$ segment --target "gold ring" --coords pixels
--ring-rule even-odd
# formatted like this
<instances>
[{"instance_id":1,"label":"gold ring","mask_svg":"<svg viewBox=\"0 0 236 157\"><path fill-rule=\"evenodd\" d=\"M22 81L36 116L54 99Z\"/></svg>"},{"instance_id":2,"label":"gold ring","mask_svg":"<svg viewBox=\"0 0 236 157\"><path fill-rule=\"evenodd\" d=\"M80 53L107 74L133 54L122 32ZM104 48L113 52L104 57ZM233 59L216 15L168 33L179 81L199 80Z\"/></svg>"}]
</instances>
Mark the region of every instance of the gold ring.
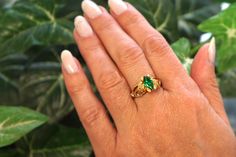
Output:
<instances>
[{"instance_id":1,"label":"gold ring","mask_svg":"<svg viewBox=\"0 0 236 157\"><path fill-rule=\"evenodd\" d=\"M140 97L146 94L147 93L149 93L161 87L161 81L157 79L156 79L150 75L148 75L150 74L146 75L142 77L141 76L141 81L138 83L136 87L135 86L131 93L131 97L135 98Z\"/></svg>"}]
</instances>

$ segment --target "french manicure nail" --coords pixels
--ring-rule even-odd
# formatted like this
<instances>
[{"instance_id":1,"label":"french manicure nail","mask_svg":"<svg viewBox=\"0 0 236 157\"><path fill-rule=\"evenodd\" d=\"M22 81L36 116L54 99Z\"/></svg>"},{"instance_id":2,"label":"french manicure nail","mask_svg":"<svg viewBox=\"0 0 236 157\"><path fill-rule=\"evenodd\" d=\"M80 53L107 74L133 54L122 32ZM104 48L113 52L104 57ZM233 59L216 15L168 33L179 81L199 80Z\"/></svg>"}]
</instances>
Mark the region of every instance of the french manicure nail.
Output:
<instances>
[{"instance_id":1,"label":"french manicure nail","mask_svg":"<svg viewBox=\"0 0 236 157\"><path fill-rule=\"evenodd\" d=\"M121 14L127 10L127 5L122 1L124 0L109 0L108 3L113 12L117 15L120 15Z\"/></svg>"},{"instance_id":2,"label":"french manicure nail","mask_svg":"<svg viewBox=\"0 0 236 157\"><path fill-rule=\"evenodd\" d=\"M61 57L61 58L63 65L68 73L70 74L74 74L74 73L78 72L79 69L75 61L73 56L70 51L66 50L64 50L63 52L62 50Z\"/></svg>"},{"instance_id":3,"label":"french manicure nail","mask_svg":"<svg viewBox=\"0 0 236 157\"><path fill-rule=\"evenodd\" d=\"M209 61L214 64L215 62L216 51L215 38L213 37L210 42L208 50L209 56Z\"/></svg>"},{"instance_id":4,"label":"french manicure nail","mask_svg":"<svg viewBox=\"0 0 236 157\"><path fill-rule=\"evenodd\" d=\"M86 14L89 18L93 19L97 17L102 14L102 12L98 5L92 1L90 0L84 0L82 3L82 9Z\"/></svg>"},{"instance_id":5,"label":"french manicure nail","mask_svg":"<svg viewBox=\"0 0 236 157\"><path fill-rule=\"evenodd\" d=\"M83 16L77 16L74 21L74 23L76 30L80 36L85 37L87 37L93 34L93 31L91 27L87 21Z\"/></svg>"}]
</instances>

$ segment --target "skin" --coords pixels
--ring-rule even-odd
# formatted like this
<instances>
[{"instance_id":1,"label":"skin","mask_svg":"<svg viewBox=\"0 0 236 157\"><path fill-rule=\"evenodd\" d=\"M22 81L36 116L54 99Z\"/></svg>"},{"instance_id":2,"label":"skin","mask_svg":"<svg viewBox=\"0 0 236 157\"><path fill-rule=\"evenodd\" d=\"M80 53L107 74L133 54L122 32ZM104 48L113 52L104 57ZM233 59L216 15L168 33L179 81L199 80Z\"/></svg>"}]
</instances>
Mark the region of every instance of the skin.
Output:
<instances>
[{"instance_id":1,"label":"skin","mask_svg":"<svg viewBox=\"0 0 236 157\"><path fill-rule=\"evenodd\" d=\"M104 106L95 96L87 79L78 61L76 59L77 65L80 69L76 74L68 74L63 66L62 69L67 89L72 99L81 121L88 135L95 153L97 157L177 157L232 157L236 156L236 143L235 136L230 125L224 109L222 98L216 81L214 63L210 62L208 52L209 44L205 44L199 51L196 56L193 63L190 77L186 72L163 36L153 28L136 9L127 3L129 9L117 17L112 11L109 13L102 7L102 15L94 19L90 19L85 15L91 26L93 28L94 34L88 37L82 37L74 30L74 37L83 56L91 72L105 104L114 121L113 125ZM162 82L162 88L147 94L140 98L132 99L130 95L131 89L140 81L139 78L145 74L150 74L159 78Z\"/></svg>"}]
</instances>

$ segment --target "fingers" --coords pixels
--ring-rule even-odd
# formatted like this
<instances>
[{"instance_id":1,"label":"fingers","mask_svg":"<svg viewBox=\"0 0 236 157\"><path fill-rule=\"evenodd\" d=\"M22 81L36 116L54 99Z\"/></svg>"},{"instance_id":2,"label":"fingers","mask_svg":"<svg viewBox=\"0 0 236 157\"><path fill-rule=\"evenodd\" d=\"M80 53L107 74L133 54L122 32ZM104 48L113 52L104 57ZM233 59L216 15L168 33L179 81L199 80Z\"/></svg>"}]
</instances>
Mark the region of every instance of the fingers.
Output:
<instances>
[{"instance_id":1,"label":"fingers","mask_svg":"<svg viewBox=\"0 0 236 157\"><path fill-rule=\"evenodd\" d=\"M78 113L82 123L84 126L94 148L99 151L108 147L105 145L109 145L109 147L113 147L115 139L116 133L108 117L104 108L95 96L92 91L88 81L84 73L77 60L73 57L69 51L63 51L61 56L63 64L62 68L63 74L67 89L71 97L75 107Z\"/></svg>"},{"instance_id":2,"label":"fingers","mask_svg":"<svg viewBox=\"0 0 236 157\"><path fill-rule=\"evenodd\" d=\"M75 27L74 36L77 43L79 47L80 51L88 66L93 76L95 82L105 103L113 118L115 122L116 126L118 130L124 130L125 124L129 122L136 110L136 106L133 100L130 96L130 90L128 84L106 52L100 41L84 17L78 16L75 20Z\"/></svg>"},{"instance_id":3,"label":"fingers","mask_svg":"<svg viewBox=\"0 0 236 157\"><path fill-rule=\"evenodd\" d=\"M175 82L181 82L186 84L186 79L190 79L182 66L180 62L173 52L169 45L162 35L154 29L138 11L128 3L125 3L120 0L109 0L109 3L111 10L113 16L124 30L134 39L145 52L146 57L154 71L157 76L162 80L164 88L172 89L172 87L177 84ZM128 8L124 9L123 5L126 5ZM179 86L184 84L178 83ZM174 81L173 80L174 77Z\"/></svg>"},{"instance_id":4,"label":"fingers","mask_svg":"<svg viewBox=\"0 0 236 157\"><path fill-rule=\"evenodd\" d=\"M143 75L149 74L153 75L153 72L142 50L120 27L110 14L104 9L99 8L96 4L89 0L85 0L82 4L83 11L84 11L91 25L96 33L103 43L109 54L117 65L129 84L132 89L135 86L139 80Z\"/></svg>"},{"instance_id":5,"label":"fingers","mask_svg":"<svg viewBox=\"0 0 236 157\"><path fill-rule=\"evenodd\" d=\"M214 64L215 60L215 44L214 37L210 44L207 44L202 47L197 54L192 65L191 72L191 76L193 79L197 84L204 95L206 96L214 110L228 123L228 120L225 112L223 103L221 95L219 90L215 73L215 68Z\"/></svg>"}]
</instances>

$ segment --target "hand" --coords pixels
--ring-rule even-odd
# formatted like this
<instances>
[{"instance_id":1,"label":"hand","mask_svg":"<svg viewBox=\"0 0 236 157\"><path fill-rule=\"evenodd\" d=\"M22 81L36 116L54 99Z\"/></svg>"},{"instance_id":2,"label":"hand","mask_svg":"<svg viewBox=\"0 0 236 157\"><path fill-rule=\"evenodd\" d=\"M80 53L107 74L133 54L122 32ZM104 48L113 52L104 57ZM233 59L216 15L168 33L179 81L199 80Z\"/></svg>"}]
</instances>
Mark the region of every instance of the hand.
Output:
<instances>
[{"instance_id":1,"label":"hand","mask_svg":"<svg viewBox=\"0 0 236 157\"><path fill-rule=\"evenodd\" d=\"M105 104L114 121L113 125L102 103L96 98L88 81L78 61L73 57L69 51L62 52L62 60L63 64L62 68L65 81L68 90L80 118L88 135L97 157L170 157L174 156L181 157L193 156L212 157L232 157L236 155L236 143L235 136L231 128L225 112L221 96L218 88L214 70L215 48L214 38L211 43L205 44L199 51L194 60L191 70L191 76L188 75L163 36L150 26L143 16L133 7L128 3L123 2L119 0L110 0L109 3L111 10L110 15L103 7L99 7L91 1L86 0L81 4L86 17L78 16L75 20L75 26L74 37L85 60L91 72ZM131 90L136 86L142 76L147 75L147 73L160 79L162 83L161 88L146 94L142 97L133 99L130 95Z\"/></svg>"}]
</instances>

